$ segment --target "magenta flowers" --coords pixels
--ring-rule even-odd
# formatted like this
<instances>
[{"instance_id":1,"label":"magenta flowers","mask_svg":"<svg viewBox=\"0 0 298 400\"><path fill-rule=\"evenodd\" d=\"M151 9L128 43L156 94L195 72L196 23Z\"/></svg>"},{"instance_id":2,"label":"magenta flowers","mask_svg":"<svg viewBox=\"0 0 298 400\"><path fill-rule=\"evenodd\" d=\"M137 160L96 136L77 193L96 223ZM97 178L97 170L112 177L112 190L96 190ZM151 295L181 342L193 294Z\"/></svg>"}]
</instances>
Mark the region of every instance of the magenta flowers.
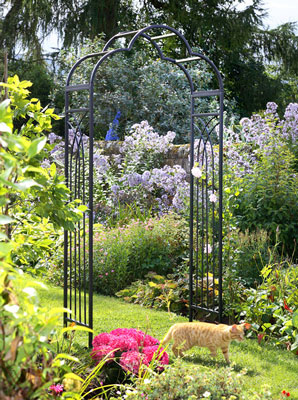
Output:
<instances>
[{"instance_id":1,"label":"magenta flowers","mask_svg":"<svg viewBox=\"0 0 298 400\"><path fill-rule=\"evenodd\" d=\"M142 364L148 366L155 359L159 371L163 370L163 365L167 365L169 362L168 354L160 346L160 342L155 338L146 334L142 331L135 329L118 328L108 333L102 333L96 336L93 341L93 348L91 354L91 356L97 363L107 356L107 364L112 361L115 361L125 371L129 371L137 375Z\"/></svg>"}]
</instances>

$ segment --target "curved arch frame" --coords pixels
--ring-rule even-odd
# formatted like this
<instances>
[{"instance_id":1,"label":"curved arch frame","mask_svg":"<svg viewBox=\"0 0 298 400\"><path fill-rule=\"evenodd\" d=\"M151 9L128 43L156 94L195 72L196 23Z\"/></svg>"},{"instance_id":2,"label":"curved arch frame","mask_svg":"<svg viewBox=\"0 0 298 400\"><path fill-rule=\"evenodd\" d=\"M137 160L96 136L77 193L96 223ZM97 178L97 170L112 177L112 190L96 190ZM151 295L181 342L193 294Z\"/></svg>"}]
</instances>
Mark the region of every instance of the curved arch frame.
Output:
<instances>
[{"instance_id":1,"label":"curved arch frame","mask_svg":"<svg viewBox=\"0 0 298 400\"><path fill-rule=\"evenodd\" d=\"M86 265L87 261L85 247L87 219L89 230L88 248L89 246L88 265L89 286L88 291L88 319L87 315L87 304L86 287L84 287L84 322L81 316L81 281L77 286L77 260L73 261L73 255L77 248L81 227L78 227L79 233L77 238L76 233L64 231L64 307L72 309L72 288L74 292L74 315L64 314L64 323L73 322L93 329L93 197L93 170L94 114L94 85L97 71L104 61L114 54L131 51L135 43L140 37L150 42L159 54L160 59L175 64L183 71L189 84L190 92L190 129L191 133L190 142L190 171L195 163L195 159L199 160L202 156L204 168L208 168L207 152L206 147L208 141L212 148L208 125L210 121L205 124L202 118L207 117L218 118L219 157L218 164L218 185L217 189L218 199L218 230L217 234L218 246L217 254L218 264L218 286L219 298L216 310L208 307L208 298L206 307L197 303L199 259L201 257L202 266L201 281L201 290L203 294L203 274L207 267L207 293L212 286L212 295L214 300L215 287L214 274L212 281L209 286L208 256L204 258L202 240L202 254L199 258L198 250L194 248L194 234L198 243L199 229L199 186L202 192L206 191L205 196L202 194L200 207L207 206L207 211L202 211L202 215L208 212L208 201L207 180L205 184L196 182L192 174L190 174L190 188L189 243L190 251L189 296L189 318L191 322L195 312L199 310L214 313L218 316L220 322L222 318L222 174L223 152L223 105L224 91L222 78L218 69L209 58L198 52L193 52L189 44L183 35L175 29L166 25L151 25L139 30L128 32L121 32L112 37L106 44L101 52L89 54L79 59L72 67L67 78L65 90L65 176L68 187L72 188L74 179L76 190L73 196L82 197L82 201L86 203L85 192L80 193L80 178L73 177L70 162L75 141L82 149L82 153L85 153L83 137L80 126L74 134L74 142L70 143L70 131L73 127L69 120L70 116L79 113L84 113L81 120L89 114L89 194L88 198L89 210L83 219L84 255L83 259L84 277L86 276ZM211 67L217 79L218 86L217 90L196 91L190 74L183 64L196 60L203 60ZM165 56L157 41L171 36L177 36L184 44L189 56L185 59L177 60ZM96 59L88 84L71 85L71 80L76 69L89 58ZM203 113L195 113L195 101L203 97L212 97L216 95L219 99L219 112ZM90 94L88 107L80 108L70 108L70 92L86 91ZM203 143L203 155L195 154L195 121L197 117L203 126L199 131L200 135L199 140ZM110 49L116 39L132 36L128 46L114 49ZM76 155L76 166L75 175L80 165L84 165L84 159L80 161L80 148ZM170 32L157 36L149 36L154 30ZM76 293L79 289L79 310L77 313L77 302ZM91 347L93 333L89 333L89 346ZM201 227L204 237L204 221ZM213 206L213 225L214 223L214 203ZM207 139L202 138L207 132ZM194 220L197 224L194 230ZM71 249L74 242L75 249ZM213 259L213 273L214 271L214 257ZM79 274L82 272L79 265ZM79 133L79 139L75 136ZM74 284L72 279L74 273ZM214 159L211 164L214 166Z\"/></svg>"}]
</instances>

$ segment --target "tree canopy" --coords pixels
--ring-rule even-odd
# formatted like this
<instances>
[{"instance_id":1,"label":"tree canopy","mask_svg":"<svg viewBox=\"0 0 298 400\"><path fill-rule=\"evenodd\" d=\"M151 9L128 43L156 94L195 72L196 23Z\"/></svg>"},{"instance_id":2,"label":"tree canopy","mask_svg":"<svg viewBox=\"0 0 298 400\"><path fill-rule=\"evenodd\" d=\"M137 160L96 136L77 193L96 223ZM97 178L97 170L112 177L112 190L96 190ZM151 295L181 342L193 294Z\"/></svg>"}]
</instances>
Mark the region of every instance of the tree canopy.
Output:
<instances>
[{"instance_id":1,"label":"tree canopy","mask_svg":"<svg viewBox=\"0 0 298 400\"><path fill-rule=\"evenodd\" d=\"M246 114L264 107L266 101L277 100L278 93L283 89L293 97L292 86L285 88L289 83L281 80L281 73L291 77L298 77L298 38L295 32L296 24L286 23L274 29L268 29L262 24L266 13L262 6L262 0L253 0L251 5L239 8L243 0L92 0L79 0L74 2L69 0L0 0L0 46L9 50L10 55L14 54L18 45L40 54L42 49L40 41L54 29L58 32L64 47L79 46L86 38L93 39L102 33L107 40L118 31L134 30L153 23L167 24L181 30L191 45L213 60L223 74L227 91L237 100L240 114ZM275 65L279 72L268 76L266 64Z\"/></svg>"}]
</instances>

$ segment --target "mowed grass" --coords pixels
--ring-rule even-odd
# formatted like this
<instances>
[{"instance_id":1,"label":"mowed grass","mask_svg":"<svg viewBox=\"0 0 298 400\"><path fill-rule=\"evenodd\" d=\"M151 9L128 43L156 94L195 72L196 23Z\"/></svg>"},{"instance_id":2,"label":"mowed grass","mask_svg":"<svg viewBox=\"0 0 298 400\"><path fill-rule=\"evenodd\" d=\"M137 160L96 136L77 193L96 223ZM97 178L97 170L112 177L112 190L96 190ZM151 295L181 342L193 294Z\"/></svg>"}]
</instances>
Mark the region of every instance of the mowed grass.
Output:
<instances>
[{"instance_id":1,"label":"mowed grass","mask_svg":"<svg viewBox=\"0 0 298 400\"><path fill-rule=\"evenodd\" d=\"M285 390L290 393L290 399L298 399L298 357L284 349L279 349L270 344L266 343L259 345L255 339L248 339L243 342L232 342L230 349L231 364L237 373L246 368L247 372L244 378L246 388L257 392L265 385L270 388L272 399L279 399L282 391ZM94 334L111 331L116 328L138 328L161 340L171 325L177 322L187 321L187 318L170 313L155 310L128 303L116 298L94 294ZM185 354L184 363L195 365L198 369L202 366L214 369L227 366L220 350L215 360L211 358L207 349L194 347ZM63 306L63 289L47 284L47 289L37 287L41 305L50 309ZM75 337L80 346L87 346L88 338L86 333L80 333ZM24 275L21 285L25 287L31 279ZM175 358L169 348L170 361L174 362ZM62 315L58 329L62 329Z\"/></svg>"}]
</instances>

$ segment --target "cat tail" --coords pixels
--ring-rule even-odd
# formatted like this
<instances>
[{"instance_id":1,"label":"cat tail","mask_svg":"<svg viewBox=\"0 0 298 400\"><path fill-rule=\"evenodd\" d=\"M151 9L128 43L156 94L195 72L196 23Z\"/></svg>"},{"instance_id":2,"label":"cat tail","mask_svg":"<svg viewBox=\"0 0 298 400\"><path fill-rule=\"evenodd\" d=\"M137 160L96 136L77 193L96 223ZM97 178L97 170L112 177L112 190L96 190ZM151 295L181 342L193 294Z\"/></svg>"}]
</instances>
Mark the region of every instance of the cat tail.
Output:
<instances>
[{"instance_id":1,"label":"cat tail","mask_svg":"<svg viewBox=\"0 0 298 400\"><path fill-rule=\"evenodd\" d=\"M173 330L175 325L173 325L169 330L166 335L162 340L161 343L164 344L168 343L172 338L172 336Z\"/></svg>"}]
</instances>

